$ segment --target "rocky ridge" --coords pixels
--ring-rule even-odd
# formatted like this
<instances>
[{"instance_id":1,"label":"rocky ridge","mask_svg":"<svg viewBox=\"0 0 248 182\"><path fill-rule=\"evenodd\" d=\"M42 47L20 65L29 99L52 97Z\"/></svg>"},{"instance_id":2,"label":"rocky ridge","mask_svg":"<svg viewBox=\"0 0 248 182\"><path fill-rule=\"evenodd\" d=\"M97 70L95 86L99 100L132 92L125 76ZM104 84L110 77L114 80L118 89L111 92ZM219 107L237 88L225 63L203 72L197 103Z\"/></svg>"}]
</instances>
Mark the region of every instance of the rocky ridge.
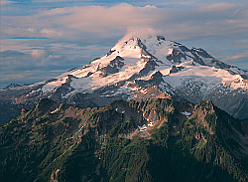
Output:
<instances>
[{"instance_id":1,"label":"rocky ridge","mask_svg":"<svg viewBox=\"0 0 248 182\"><path fill-rule=\"evenodd\" d=\"M248 121L236 119L214 106L210 100L205 100L195 105L189 103L183 104L167 98L163 99L152 99L140 102L117 100L104 107L95 107L81 108L63 103L57 103L48 99L42 99L32 110L24 111L14 119L0 126L0 181L21 181L25 182L36 181L115 181L160 181L165 178L169 181L230 181L245 182L248 178L247 165L248 167L247 140L248 134L247 129ZM176 175L179 170L182 175Z\"/></svg>"},{"instance_id":2,"label":"rocky ridge","mask_svg":"<svg viewBox=\"0 0 248 182\"><path fill-rule=\"evenodd\" d=\"M217 106L237 118L243 119L248 117L248 80L247 82L248 72L215 59L204 50L199 48L194 48L190 49L177 42L169 41L161 36L152 36L145 39L133 38L120 40L104 57L96 59L84 67L73 69L54 79L30 85L9 88L1 90L1 102L12 104L13 108L21 104L29 106L36 103L42 98L49 98L57 102L64 102L82 107L95 106L104 106L116 99L131 100L142 100L146 98L151 98L170 97L178 101L197 103L205 99L210 99Z\"/></svg>"}]
</instances>

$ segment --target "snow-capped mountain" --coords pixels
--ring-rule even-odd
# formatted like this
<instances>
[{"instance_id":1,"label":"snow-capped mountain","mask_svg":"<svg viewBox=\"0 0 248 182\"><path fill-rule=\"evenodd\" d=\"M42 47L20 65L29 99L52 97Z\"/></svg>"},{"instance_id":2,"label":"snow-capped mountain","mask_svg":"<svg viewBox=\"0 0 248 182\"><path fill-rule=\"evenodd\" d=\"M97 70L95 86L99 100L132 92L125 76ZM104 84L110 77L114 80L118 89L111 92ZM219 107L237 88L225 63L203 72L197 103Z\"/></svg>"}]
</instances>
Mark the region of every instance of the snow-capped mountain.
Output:
<instances>
[{"instance_id":1,"label":"snow-capped mountain","mask_svg":"<svg viewBox=\"0 0 248 182\"><path fill-rule=\"evenodd\" d=\"M131 99L139 100L158 97L170 97L183 102L187 101L197 103L205 99L211 99L214 104L237 118L248 118L248 72L217 60L202 49L194 48L190 49L176 42L166 40L161 36L152 36L145 39L141 39L134 37L126 40L122 39L103 57L94 60L86 66L71 70L54 79L45 82L41 82L31 85L0 90L15 104L21 103L46 97L61 102L65 102L78 105L83 107L92 106L102 106L107 104L116 99L133 100Z\"/></svg>"}]
</instances>

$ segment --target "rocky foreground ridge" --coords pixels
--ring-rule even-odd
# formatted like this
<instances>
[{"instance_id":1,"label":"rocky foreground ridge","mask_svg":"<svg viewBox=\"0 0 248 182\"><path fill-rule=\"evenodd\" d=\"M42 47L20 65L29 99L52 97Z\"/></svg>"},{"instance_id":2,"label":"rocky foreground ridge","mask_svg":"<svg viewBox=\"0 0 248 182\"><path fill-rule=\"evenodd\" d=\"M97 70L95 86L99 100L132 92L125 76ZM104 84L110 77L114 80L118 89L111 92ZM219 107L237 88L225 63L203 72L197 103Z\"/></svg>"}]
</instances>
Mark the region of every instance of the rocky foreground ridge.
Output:
<instances>
[{"instance_id":1,"label":"rocky foreground ridge","mask_svg":"<svg viewBox=\"0 0 248 182\"><path fill-rule=\"evenodd\" d=\"M211 100L205 100L195 105L188 103L183 104L169 99L152 99L144 101L129 101L117 100L104 107L94 107L82 108L62 103L57 103L48 99L42 99L34 108L28 111L23 110L21 114L14 119L0 126L0 182L15 181L29 182L34 181L40 182L46 181L57 182L64 181L68 182L87 181L169 181L174 182L180 181L243 182L248 181L248 145L247 141L248 135L248 121L235 119L212 104Z\"/></svg>"}]
</instances>

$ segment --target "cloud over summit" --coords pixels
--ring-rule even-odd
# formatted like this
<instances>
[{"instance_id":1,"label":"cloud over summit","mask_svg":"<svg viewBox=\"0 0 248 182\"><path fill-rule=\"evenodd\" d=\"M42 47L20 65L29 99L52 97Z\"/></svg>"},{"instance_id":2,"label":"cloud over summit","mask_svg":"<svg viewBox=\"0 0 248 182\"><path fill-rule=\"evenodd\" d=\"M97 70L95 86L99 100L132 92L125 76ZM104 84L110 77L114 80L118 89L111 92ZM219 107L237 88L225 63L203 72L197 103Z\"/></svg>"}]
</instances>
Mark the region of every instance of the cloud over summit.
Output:
<instances>
[{"instance_id":1,"label":"cloud over summit","mask_svg":"<svg viewBox=\"0 0 248 182\"><path fill-rule=\"evenodd\" d=\"M3 22L6 20L10 21L9 26L5 27L7 31L2 31L7 35L26 35L30 32L30 36L34 36L50 38L73 39L73 37L82 38L84 37L84 31L99 37L105 37L120 36L125 34L128 29L129 33L131 29L139 28L150 28L162 31L173 39L177 39L177 37L188 39L195 38L202 35L215 36L237 37L237 35L230 36L230 32L236 34L233 30L234 26L239 32L246 31L241 29L247 28L246 20L247 16L241 15L242 13L240 9L235 4L219 3L188 9L160 8L153 6L145 6L143 7L135 6L125 3L121 3L114 6L88 6L57 8L54 9L41 11L36 14L29 16L21 16L9 18L10 17L3 17ZM223 32L218 31L222 26L227 30ZM18 21L20 25L18 27Z\"/></svg>"},{"instance_id":2,"label":"cloud over summit","mask_svg":"<svg viewBox=\"0 0 248 182\"><path fill-rule=\"evenodd\" d=\"M77 65L81 61L80 65L85 64L92 58L103 55L109 49L123 36L127 37L132 36L142 37L150 34L163 35L166 39L181 42L189 46L201 47L210 52L215 52L215 56L220 59L231 61L226 56L240 59L247 48L246 44L239 45L238 41L243 40L247 40L248 18L247 2L242 6L234 1L228 1L229 3L221 1L211 1L207 3L204 1L186 1L182 3L181 1L152 1L146 5L142 2L123 3L99 5L94 1L86 1L82 3L86 5L78 5L79 1L75 0L67 6L61 7L39 8L31 13L17 16L11 16L3 10L2 23L2 41L3 51L10 50L24 53L30 57L30 62L37 62L37 58L46 62L44 65L55 64L62 60L67 63L68 67ZM229 56L223 52L218 53L216 51L227 44L233 47L227 52L233 55ZM16 4L9 1L0 1L5 6L10 6L12 9L19 8ZM36 0L32 3L53 3L49 0ZM67 0L59 0L57 1L66 4ZM36 65L38 70L40 64L31 64ZM8 74L7 71L2 74ZM196 6L197 2L200 5ZM67 60L70 60L71 65Z\"/></svg>"}]
</instances>

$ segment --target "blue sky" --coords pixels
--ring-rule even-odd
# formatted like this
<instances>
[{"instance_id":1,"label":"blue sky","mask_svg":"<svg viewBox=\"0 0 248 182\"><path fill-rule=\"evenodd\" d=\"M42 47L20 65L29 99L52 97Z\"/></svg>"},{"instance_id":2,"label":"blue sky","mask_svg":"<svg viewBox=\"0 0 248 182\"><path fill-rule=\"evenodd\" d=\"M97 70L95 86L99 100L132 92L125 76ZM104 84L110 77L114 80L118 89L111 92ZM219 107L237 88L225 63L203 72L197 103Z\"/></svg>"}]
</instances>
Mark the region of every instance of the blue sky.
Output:
<instances>
[{"instance_id":1,"label":"blue sky","mask_svg":"<svg viewBox=\"0 0 248 182\"><path fill-rule=\"evenodd\" d=\"M128 33L138 36L142 36L150 34L158 34L163 35L169 40L173 40L181 43L188 47L201 47L218 59L229 64L248 70L248 63L247 59L248 55L248 5L246 0L227 0L223 1L213 0L208 1L202 0L188 0L184 1L178 0L147 1L145 2L136 0L130 1L116 1L52 0L1 0L1 79L1 87L14 83L24 84L48 79L57 76L71 68L83 66L96 57L100 57L107 53L110 48L114 46L117 41Z\"/></svg>"}]
</instances>

